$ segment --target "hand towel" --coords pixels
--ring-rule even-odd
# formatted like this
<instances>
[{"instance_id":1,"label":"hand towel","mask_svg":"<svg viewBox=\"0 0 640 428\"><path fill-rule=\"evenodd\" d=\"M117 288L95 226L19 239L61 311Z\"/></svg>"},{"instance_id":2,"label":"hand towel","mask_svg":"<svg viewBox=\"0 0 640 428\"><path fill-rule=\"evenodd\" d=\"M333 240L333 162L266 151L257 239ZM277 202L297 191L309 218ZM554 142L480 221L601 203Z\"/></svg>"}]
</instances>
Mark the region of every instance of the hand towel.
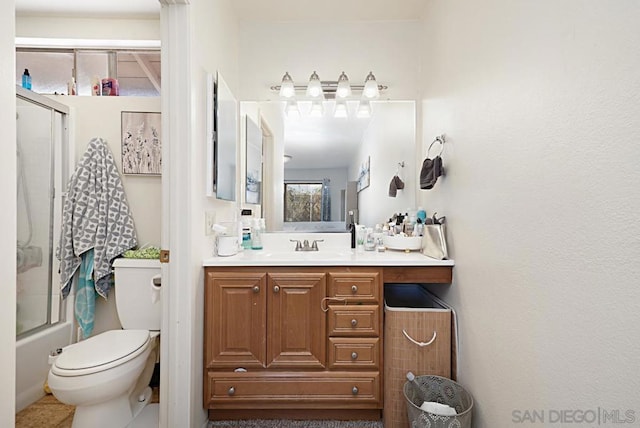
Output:
<instances>
[{"instance_id":1,"label":"hand towel","mask_svg":"<svg viewBox=\"0 0 640 428\"><path fill-rule=\"evenodd\" d=\"M137 239L133 219L116 164L106 142L100 138L95 138L90 141L87 149L69 182L67 194L63 209L61 234L56 256L60 262L61 291L64 299L69 294L73 277L81 263L81 255L90 249L94 250L93 276L96 292L105 299L110 287L112 270L111 263L114 258L137 245Z\"/></svg>"},{"instance_id":2,"label":"hand towel","mask_svg":"<svg viewBox=\"0 0 640 428\"><path fill-rule=\"evenodd\" d=\"M397 176L399 175L395 175L392 179L390 183L388 195L391 197L396 197L397 193L397 189L398 190L404 189L404 182Z\"/></svg>"},{"instance_id":3,"label":"hand towel","mask_svg":"<svg viewBox=\"0 0 640 428\"><path fill-rule=\"evenodd\" d=\"M425 159L423 163L420 175L420 189L432 189L434 186L437 180L444 172L442 164L442 160L440 156L436 156L433 160L428 158Z\"/></svg>"},{"instance_id":4,"label":"hand towel","mask_svg":"<svg viewBox=\"0 0 640 428\"><path fill-rule=\"evenodd\" d=\"M91 334L94 328L95 312L95 301L96 297L95 284L92 277L93 273L94 253L93 249L91 249L81 255L81 259L80 272L77 287L74 305L74 313L79 326L82 332L82 339L88 338Z\"/></svg>"}]
</instances>

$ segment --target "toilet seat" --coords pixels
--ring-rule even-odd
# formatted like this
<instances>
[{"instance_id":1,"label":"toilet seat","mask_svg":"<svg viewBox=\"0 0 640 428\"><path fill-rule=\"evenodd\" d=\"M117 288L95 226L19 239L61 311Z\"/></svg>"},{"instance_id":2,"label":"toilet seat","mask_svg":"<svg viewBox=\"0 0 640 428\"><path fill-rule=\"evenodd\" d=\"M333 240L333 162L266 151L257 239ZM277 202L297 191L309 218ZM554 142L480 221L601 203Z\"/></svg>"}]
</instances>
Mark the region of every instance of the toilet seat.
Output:
<instances>
[{"instance_id":1,"label":"toilet seat","mask_svg":"<svg viewBox=\"0 0 640 428\"><path fill-rule=\"evenodd\" d=\"M53 374L66 377L81 376L104 371L123 364L144 352L151 340L149 330L111 330L72 345L65 347L50 369Z\"/></svg>"}]
</instances>

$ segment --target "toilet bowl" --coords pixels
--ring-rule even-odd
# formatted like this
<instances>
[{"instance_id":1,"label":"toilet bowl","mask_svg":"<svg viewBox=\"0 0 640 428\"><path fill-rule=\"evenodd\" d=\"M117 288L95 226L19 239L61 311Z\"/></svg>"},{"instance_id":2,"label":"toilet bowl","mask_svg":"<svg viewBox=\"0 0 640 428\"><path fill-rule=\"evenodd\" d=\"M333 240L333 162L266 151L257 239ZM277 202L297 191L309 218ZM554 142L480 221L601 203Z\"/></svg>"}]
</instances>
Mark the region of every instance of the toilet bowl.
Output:
<instances>
[{"instance_id":1,"label":"toilet bowl","mask_svg":"<svg viewBox=\"0 0 640 428\"><path fill-rule=\"evenodd\" d=\"M64 348L54 361L48 374L48 384L53 394L59 401L76 406L72 428L124 428L130 425L150 401L151 391L149 385L157 359L160 322L160 304L158 296L160 266L158 260L115 260L116 307L123 329L107 331Z\"/></svg>"}]
</instances>

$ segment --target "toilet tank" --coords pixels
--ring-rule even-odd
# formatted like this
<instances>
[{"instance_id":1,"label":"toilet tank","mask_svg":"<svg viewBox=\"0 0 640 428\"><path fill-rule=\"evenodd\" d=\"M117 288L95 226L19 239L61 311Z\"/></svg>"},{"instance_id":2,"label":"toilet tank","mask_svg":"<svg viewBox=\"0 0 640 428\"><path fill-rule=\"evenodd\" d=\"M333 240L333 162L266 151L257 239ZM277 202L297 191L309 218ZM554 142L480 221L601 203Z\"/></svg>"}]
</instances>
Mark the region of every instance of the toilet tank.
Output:
<instances>
[{"instance_id":1,"label":"toilet tank","mask_svg":"<svg viewBox=\"0 0 640 428\"><path fill-rule=\"evenodd\" d=\"M114 272L114 283L117 313L121 324L124 329L161 330L160 276L161 272L159 259L136 259L118 258L113 262Z\"/></svg>"}]
</instances>

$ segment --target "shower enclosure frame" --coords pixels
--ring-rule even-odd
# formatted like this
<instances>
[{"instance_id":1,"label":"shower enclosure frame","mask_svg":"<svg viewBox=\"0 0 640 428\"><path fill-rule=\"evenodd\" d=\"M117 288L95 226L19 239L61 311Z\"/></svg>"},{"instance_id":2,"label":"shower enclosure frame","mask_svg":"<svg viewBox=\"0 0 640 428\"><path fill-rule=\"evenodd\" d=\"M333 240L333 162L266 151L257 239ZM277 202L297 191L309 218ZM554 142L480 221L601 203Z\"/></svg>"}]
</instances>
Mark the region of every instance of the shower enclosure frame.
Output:
<instances>
[{"instance_id":1,"label":"shower enclosure frame","mask_svg":"<svg viewBox=\"0 0 640 428\"><path fill-rule=\"evenodd\" d=\"M16 335L17 341L46 330L57 323L64 322L67 318L65 301L59 300L57 311L57 320L52 321L53 309L53 288L58 267L58 262L54 256L54 252L59 228L64 197L66 193L63 190L69 176L71 155L70 132L70 111L69 107L50 98L25 89L16 84L16 98L46 109L50 111L52 119L50 145L49 150L51 151L49 215L50 221L49 234L48 261L50 268L48 275L48 290L47 313L45 322L40 325L26 330ZM55 128L56 113L60 115L60 129ZM57 148L56 140L59 136L61 143Z\"/></svg>"}]
</instances>

